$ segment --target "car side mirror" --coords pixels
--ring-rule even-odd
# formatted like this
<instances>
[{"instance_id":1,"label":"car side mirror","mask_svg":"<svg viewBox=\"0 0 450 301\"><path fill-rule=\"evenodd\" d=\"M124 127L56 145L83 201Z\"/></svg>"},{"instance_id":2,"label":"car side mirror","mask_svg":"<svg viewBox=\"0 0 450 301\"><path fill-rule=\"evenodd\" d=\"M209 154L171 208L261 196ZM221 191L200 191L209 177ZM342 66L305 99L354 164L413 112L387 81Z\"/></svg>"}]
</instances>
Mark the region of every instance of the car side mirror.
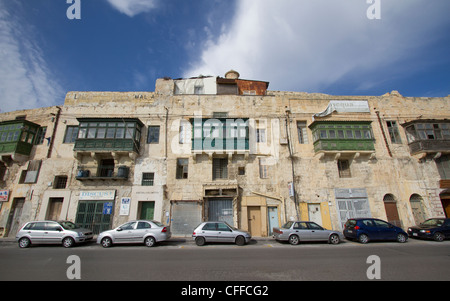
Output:
<instances>
[{"instance_id":1,"label":"car side mirror","mask_svg":"<svg viewBox=\"0 0 450 301\"><path fill-rule=\"evenodd\" d=\"M120 231L118 232L122 231L122 228L119 227L115 230L118 231Z\"/></svg>"}]
</instances>

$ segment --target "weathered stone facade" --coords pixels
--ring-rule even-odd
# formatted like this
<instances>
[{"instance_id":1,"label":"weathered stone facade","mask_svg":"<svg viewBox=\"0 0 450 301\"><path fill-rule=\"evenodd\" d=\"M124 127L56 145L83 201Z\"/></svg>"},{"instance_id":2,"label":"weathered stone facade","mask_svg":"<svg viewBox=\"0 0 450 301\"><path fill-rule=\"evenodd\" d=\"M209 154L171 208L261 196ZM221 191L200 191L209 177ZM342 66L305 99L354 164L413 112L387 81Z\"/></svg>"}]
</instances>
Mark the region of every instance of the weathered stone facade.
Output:
<instances>
[{"instance_id":1,"label":"weathered stone facade","mask_svg":"<svg viewBox=\"0 0 450 301\"><path fill-rule=\"evenodd\" d=\"M49 219L66 219L94 227L96 232L115 226L132 219L151 218L170 225L175 235L190 235L196 224L203 220L222 219L249 231L255 236L269 236L272 228L292 219L315 220L326 228L341 229L346 219L356 215L373 216L407 227L427 217L446 216L447 196L446 166L450 150L448 146L450 126L449 97L437 98L404 97L395 91L381 96L341 96L265 90L269 83L232 78L218 78L218 84L237 85L240 89L217 88L226 95L208 94L176 94L175 82L182 87L181 80L157 79L155 92L68 92L63 106L4 113L0 115L0 121L5 122L26 115L26 120L46 128L45 138L41 144L33 144L30 154L19 160L14 152L2 152L2 169L0 189L8 193L7 199L1 202L0 225L4 235L13 236L18 227L28 220ZM435 127L435 136L424 138L429 143L412 152L411 145L415 142L402 125L422 121ZM30 169L39 159L38 177L32 182L23 179ZM328 107L332 110L321 115ZM248 89L256 91L254 96Z\"/></svg>"}]
</instances>

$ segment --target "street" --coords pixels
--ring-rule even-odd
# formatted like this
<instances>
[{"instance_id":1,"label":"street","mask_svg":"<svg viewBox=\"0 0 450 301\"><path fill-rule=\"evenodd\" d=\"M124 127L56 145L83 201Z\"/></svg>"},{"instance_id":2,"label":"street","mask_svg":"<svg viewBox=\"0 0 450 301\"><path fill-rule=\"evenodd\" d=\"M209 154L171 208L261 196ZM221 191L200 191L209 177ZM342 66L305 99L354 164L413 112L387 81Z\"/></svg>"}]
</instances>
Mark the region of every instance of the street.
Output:
<instances>
[{"instance_id":1,"label":"street","mask_svg":"<svg viewBox=\"0 0 450 301\"><path fill-rule=\"evenodd\" d=\"M130 281L262 281L330 281L369 280L368 270L378 272L378 279L390 281L403 280L450 280L450 240L440 243L410 239L404 244L393 242L374 242L364 245L355 242L345 241L337 246L324 243L306 243L295 246L270 240L253 241L248 245L240 247L232 244L210 244L199 248L188 238L161 243L152 249L139 245L121 245L105 249L93 242L67 249L57 245L53 246L43 245L21 250L16 243L0 243L0 281L43 280L55 281L70 280L70 271L77 271L79 280ZM379 267L367 259L372 255L379 257ZM79 262L67 260L73 255Z\"/></svg>"}]
</instances>

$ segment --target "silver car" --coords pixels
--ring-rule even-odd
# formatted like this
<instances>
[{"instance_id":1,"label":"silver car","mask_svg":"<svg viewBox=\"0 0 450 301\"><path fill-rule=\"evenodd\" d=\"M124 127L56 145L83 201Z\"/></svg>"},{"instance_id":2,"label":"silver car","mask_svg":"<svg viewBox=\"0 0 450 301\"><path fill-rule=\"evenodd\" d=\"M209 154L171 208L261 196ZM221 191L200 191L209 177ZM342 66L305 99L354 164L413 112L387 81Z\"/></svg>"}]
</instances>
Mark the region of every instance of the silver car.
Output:
<instances>
[{"instance_id":1,"label":"silver car","mask_svg":"<svg viewBox=\"0 0 450 301\"><path fill-rule=\"evenodd\" d=\"M301 240L302 241L327 241L332 244L338 244L344 239L343 234L337 231L331 230L327 230L315 223L310 221L289 221L284 225L280 228L273 228L274 238L278 241L289 241L290 244L295 245L299 244Z\"/></svg>"},{"instance_id":2,"label":"silver car","mask_svg":"<svg viewBox=\"0 0 450 301\"><path fill-rule=\"evenodd\" d=\"M97 238L97 242L106 248L112 246L113 244L134 243L144 243L148 247L152 247L158 242L164 241L170 239L171 235L170 228L157 221L138 220L128 222L112 230L105 231L99 234Z\"/></svg>"},{"instance_id":3,"label":"silver car","mask_svg":"<svg viewBox=\"0 0 450 301\"><path fill-rule=\"evenodd\" d=\"M197 226L194 231L192 236L198 246L201 246L208 242L226 242L235 243L240 246L244 245L250 241L251 237L250 233L235 228L229 225L225 222L217 221L207 221L209 222L204 222Z\"/></svg>"},{"instance_id":4,"label":"silver car","mask_svg":"<svg viewBox=\"0 0 450 301\"><path fill-rule=\"evenodd\" d=\"M18 232L16 235L16 240L18 241L19 247L24 248L31 246L31 244L61 244L67 248L74 246L77 243L87 242L93 238L93 233L91 230L77 227L75 224L69 221L35 221L26 223Z\"/></svg>"}]
</instances>

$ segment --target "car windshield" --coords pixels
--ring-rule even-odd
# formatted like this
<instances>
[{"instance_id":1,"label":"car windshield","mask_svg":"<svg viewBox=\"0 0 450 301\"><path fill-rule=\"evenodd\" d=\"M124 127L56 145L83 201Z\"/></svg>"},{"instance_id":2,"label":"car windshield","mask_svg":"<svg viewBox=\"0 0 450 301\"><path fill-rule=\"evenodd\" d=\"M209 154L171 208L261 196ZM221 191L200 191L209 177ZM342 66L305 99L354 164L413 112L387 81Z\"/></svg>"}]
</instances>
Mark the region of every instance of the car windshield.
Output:
<instances>
[{"instance_id":1,"label":"car windshield","mask_svg":"<svg viewBox=\"0 0 450 301\"><path fill-rule=\"evenodd\" d=\"M67 230L79 228L72 222L68 221L62 221L58 223L63 227L63 228Z\"/></svg>"},{"instance_id":2,"label":"car windshield","mask_svg":"<svg viewBox=\"0 0 450 301\"><path fill-rule=\"evenodd\" d=\"M289 229L290 229L292 225L294 222L292 221L290 221L288 222L282 226L282 228Z\"/></svg>"},{"instance_id":3,"label":"car windshield","mask_svg":"<svg viewBox=\"0 0 450 301\"><path fill-rule=\"evenodd\" d=\"M430 219L425 221L420 225L425 226L442 226L444 223L444 219Z\"/></svg>"}]
</instances>

